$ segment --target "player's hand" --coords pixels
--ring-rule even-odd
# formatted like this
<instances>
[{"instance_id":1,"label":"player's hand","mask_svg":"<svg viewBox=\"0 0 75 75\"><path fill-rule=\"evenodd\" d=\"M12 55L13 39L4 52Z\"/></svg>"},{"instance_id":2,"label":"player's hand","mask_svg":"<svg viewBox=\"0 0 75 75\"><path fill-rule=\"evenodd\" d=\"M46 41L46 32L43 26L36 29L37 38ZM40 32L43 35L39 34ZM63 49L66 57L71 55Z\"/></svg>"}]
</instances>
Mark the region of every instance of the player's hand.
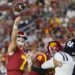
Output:
<instances>
[{"instance_id":1,"label":"player's hand","mask_svg":"<svg viewBox=\"0 0 75 75\"><path fill-rule=\"evenodd\" d=\"M16 18L14 23L15 25L19 25L19 24L22 20L22 18L20 16Z\"/></svg>"}]
</instances>

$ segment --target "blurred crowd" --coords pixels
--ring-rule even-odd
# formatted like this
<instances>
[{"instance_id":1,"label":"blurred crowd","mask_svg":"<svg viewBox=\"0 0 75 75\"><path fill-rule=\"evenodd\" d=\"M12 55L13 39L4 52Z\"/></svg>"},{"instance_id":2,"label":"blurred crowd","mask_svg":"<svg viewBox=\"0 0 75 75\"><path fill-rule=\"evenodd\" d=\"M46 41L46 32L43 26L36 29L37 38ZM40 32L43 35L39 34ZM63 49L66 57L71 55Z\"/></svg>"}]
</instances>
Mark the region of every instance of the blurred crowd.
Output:
<instances>
[{"instance_id":1,"label":"blurred crowd","mask_svg":"<svg viewBox=\"0 0 75 75\"><path fill-rule=\"evenodd\" d=\"M1 60L3 61L0 60L0 75L5 75L6 71L5 64L5 57L7 53L7 49L11 39L11 34L13 26L14 20L18 15L21 15L23 18L23 22L20 24L23 24L23 27L19 27L19 29L24 31L27 32L28 40L29 38L29 43L31 46L30 50L43 50L43 51L47 50L47 46L48 42L53 41L51 40L56 40L60 42L62 45L63 47L64 45L64 43L69 39L73 37L75 37L75 24L74 26L75 22L75 5L73 2L72 4L70 0L58 0L60 1L56 0L0 0L0 59L3 59ZM15 5L17 2L21 2L25 3L25 7L26 6L23 12L20 13L22 14L20 14L13 9ZM27 25L28 27L26 30ZM35 23L32 23L33 22Z\"/></svg>"}]
</instances>

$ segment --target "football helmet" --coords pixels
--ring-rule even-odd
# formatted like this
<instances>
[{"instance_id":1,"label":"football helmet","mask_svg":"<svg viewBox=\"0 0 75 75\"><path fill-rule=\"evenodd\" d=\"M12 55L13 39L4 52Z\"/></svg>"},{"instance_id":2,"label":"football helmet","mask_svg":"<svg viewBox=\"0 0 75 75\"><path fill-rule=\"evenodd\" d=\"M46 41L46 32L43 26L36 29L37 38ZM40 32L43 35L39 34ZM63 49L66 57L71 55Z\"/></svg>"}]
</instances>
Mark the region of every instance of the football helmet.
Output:
<instances>
[{"instance_id":1,"label":"football helmet","mask_svg":"<svg viewBox=\"0 0 75 75\"><path fill-rule=\"evenodd\" d=\"M63 48L61 44L57 41L52 41L48 43L48 47L47 45L49 55L54 56L52 55L56 52L62 51Z\"/></svg>"},{"instance_id":2,"label":"football helmet","mask_svg":"<svg viewBox=\"0 0 75 75\"><path fill-rule=\"evenodd\" d=\"M65 45L64 50L64 51L72 56L75 56L75 39L73 37L72 39L68 40Z\"/></svg>"},{"instance_id":3,"label":"football helmet","mask_svg":"<svg viewBox=\"0 0 75 75\"><path fill-rule=\"evenodd\" d=\"M37 63L36 66L37 64L41 66L41 64L43 64L46 60L47 62L47 55L46 54L41 52L42 53L37 53L34 59L35 64L37 61Z\"/></svg>"}]
</instances>

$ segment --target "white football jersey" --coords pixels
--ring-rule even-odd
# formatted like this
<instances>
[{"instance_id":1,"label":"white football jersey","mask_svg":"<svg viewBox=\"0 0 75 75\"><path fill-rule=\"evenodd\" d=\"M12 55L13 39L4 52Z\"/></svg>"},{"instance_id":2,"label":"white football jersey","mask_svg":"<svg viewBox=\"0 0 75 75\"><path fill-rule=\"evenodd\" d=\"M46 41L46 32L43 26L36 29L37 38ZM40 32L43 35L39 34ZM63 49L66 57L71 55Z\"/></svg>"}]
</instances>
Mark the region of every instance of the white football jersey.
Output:
<instances>
[{"instance_id":1,"label":"white football jersey","mask_svg":"<svg viewBox=\"0 0 75 75\"><path fill-rule=\"evenodd\" d=\"M55 59L59 61L62 62L62 66L60 67L56 67L55 70L55 75L72 75L74 66L73 58L71 56L66 53L62 52L58 53L57 52L54 56L54 60Z\"/></svg>"},{"instance_id":2,"label":"white football jersey","mask_svg":"<svg viewBox=\"0 0 75 75\"><path fill-rule=\"evenodd\" d=\"M44 63L43 63L41 67L44 69L45 69L49 68L54 67L54 63L53 59L54 59L62 63L62 66L60 67L57 66L55 69L55 75L72 75L74 67L74 63L75 64L72 57L68 54L64 52L58 52L56 53L55 53L53 57L51 57L53 58L49 60Z\"/></svg>"}]
</instances>

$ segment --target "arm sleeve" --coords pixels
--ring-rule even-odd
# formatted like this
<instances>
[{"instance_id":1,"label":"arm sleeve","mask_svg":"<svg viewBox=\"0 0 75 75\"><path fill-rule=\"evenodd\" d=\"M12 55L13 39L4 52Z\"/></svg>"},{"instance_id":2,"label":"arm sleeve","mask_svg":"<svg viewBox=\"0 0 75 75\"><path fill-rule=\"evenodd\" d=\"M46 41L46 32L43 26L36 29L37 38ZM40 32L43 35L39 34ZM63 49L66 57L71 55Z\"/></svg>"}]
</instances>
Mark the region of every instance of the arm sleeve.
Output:
<instances>
[{"instance_id":1,"label":"arm sleeve","mask_svg":"<svg viewBox=\"0 0 75 75\"><path fill-rule=\"evenodd\" d=\"M54 67L54 62L52 57L51 59L42 64L41 67L42 69L46 69Z\"/></svg>"}]
</instances>

